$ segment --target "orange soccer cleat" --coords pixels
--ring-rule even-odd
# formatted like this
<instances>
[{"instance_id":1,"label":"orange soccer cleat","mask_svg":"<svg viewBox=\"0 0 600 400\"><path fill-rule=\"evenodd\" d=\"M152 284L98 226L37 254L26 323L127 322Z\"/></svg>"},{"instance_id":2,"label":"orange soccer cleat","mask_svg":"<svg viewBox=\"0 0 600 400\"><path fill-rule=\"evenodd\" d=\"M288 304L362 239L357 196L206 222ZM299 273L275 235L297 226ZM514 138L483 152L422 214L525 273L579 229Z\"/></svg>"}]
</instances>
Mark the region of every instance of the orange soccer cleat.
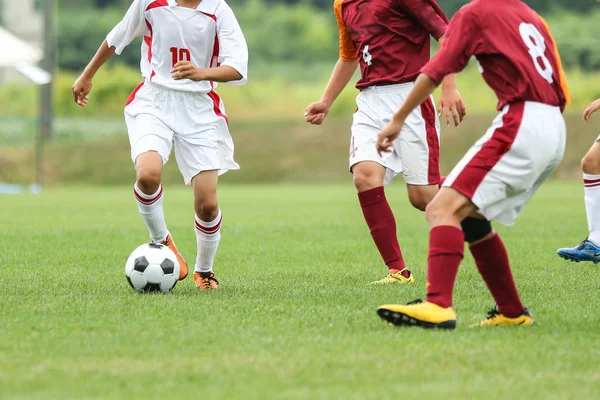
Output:
<instances>
[{"instance_id":1,"label":"orange soccer cleat","mask_svg":"<svg viewBox=\"0 0 600 400\"><path fill-rule=\"evenodd\" d=\"M180 270L179 281L183 280L187 277L188 273L188 268L187 263L182 256L178 250L172 238L171 234L168 234L166 239L163 244L165 245L175 253L180 266Z\"/></svg>"},{"instance_id":2,"label":"orange soccer cleat","mask_svg":"<svg viewBox=\"0 0 600 400\"><path fill-rule=\"evenodd\" d=\"M194 272L194 279L197 287L202 290L217 289L219 282L215 278L213 272Z\"/></svg>"}]
</instances>

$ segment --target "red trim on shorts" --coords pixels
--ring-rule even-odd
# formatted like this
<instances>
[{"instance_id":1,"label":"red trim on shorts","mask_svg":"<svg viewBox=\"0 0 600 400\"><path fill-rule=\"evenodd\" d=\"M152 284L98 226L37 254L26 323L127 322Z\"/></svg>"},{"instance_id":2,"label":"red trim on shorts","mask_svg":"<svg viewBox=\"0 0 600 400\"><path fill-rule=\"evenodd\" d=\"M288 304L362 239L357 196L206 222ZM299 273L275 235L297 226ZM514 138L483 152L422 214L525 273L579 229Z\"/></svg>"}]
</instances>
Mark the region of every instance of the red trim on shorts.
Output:
<instances>
[{"instance_id":1,"label":"red trim on shorts","mask_svg":"<svg viewBox=\"0 0 600 400\"><path fill-rule=\"evenodd\" d=\"M429 153L428 166L428 185L437 185L440 179L439 160L440 156L439 143L436 125L436 119L435 108L431 96L420 106L422 117L425 121L426 135Z\"/></svg>"},{"instance_id":2,"label":"red trim on shorts","mask_svg":"<svg viewBox=\"0 0 600 400\"><path fill-rule=\"evenodd\" d=\"M228 117L221 111L220 106L221 100L218 94L213 90L212 91L208 93L208 95L213 101L214 108L213 108L216 115L220 117L224 118L227 124L229 123Z\"/></svg>"},{"instance_id":3,"label":"red trim on shorts","mask_svg":"<svg viewBox=\"0 0 600 400\"><path fill-rule=\"evenodd\" d=\"M159 193L154 197L149 199L144 198L139 194L135 188L134 189L134 194L136 198L137 201L145 205L151 205L158 201L161 197L163 192L162 184L160 187Z\"/></svg>"},{"instance_id":4,"label":"red trim on shorts","mask_svg":"<svg viewBox=\"0 0 600 400\"><path fill-rule=\"evenodd\" d=\"M155 0L155 1L148 5L146 9L146 11L148 11L154 8L160 7L163 6L168 6L168 1L166 0Z\"/></svg>"},{"instance_id":5,"label":"red trim on shorts","mask_svg":"<svg viewBox=\"0 0 600 400\"><path fill-rule=\"evenodd\" d=\"M128 99L126 103L126 107L127 106L131 103L132 103L135 98L137 93L141 88L144 84L144 82L142 82L133 90Z\"/></svg>"},{"instance_id":6,"label":"red trim on shorts","mask_svg":"<svg viewBox=\"0 0 600 400\"><path fill-rule=\"evenodd\" d=\"M525 103L511 103L507 112L502 118L503 124L494 131L490 139L485 142L481 148L471 159L465 166L450 186L462 194L471 199L486 176L495 166L502 157L505 154L510 150L517 136L523 118Z\"/></svg>"},{"instance_id":7,"label":"red trim on shorts","mask_svg":"<svg viewBox=\"0 0 600 400\"><path fill-rule=\"evenodd\" d=\"M212 227L206 227L202 226L195 218L195 228L203 233L208 234L213 234L217 232L220 228L222 220L222 215L221 217L216 225Z\"/></svg>"}]
</instances>

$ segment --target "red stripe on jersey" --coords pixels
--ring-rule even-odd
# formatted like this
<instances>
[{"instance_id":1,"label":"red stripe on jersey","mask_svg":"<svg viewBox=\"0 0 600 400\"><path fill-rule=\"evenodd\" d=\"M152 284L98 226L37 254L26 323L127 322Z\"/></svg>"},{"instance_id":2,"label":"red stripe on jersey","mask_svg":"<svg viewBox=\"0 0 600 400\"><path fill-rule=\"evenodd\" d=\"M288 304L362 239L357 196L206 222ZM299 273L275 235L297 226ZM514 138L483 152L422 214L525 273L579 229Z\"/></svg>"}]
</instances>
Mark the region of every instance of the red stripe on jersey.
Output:
<instances>
[{"instance_id":1,"label":"red stripe on jersey","mask_svg":"<svg viewBox=\"0 0 600 400\"><path fill-rule=\"evenodd\" d=\"M145 205L151 205L158 201L161 197L163 192L162 186L161 184L159 192L155 197L148 199L144 198L139 194L135 188L134 189L134 194L137 200L141 203Z\"/></svg>"},{"instance_id":2,"label":"red stripe on jersey","mask_svg":"<svg viewBox=\"0 0 600 400\"><path fill-rule=\"evenodd\" d=\"M206 234L213 234L217 232L220 228L220 226L222 221L222 217L221 217L216 225L212 227L205 227L200 224L196 219L195 222L195 228L200 231Z\"/></svg>"},{"instance_id":3,"label":"red stripe on jersey","mask_svg":"<svg viewBox=\"0 0 600 400\"><path fill-rule=\"evenodd\" d=\"M144 36L144 40L146 44L148 47L148 60L151 65L152 61L152 54L153 34L153 30L152 26L148 20L146 18L146 24L150 32L150 36ZM153 69L150 77L150 81L155 76L155 72Z\"/></svg>"},{"instance_id":4,"label":"red stripe on jersey","mask_svg":"<svg viewBox=\"0 0 600 400\"><path fill-rule=\"evenodd\" d=\"M155 1L148 5L146 9L146 11L148 11L154 8L165 6L168 6L168 1L166 0L155 0Z\"/></svg>"},{"instance_id":5,"label":"red stripe on jersey","mask_svg":"<svg viewBox=\"0 0 600 400\"><path fill-rule=\"evenodd\" d=\"M479 150L464 167L450 186L471 200L479 186L486 176L495 166L505 153L509 151L516 138L520 128L524 112L524 102L510 104L506 114L502 118L503 124L494 131L490 139L485 142Z\"/></svg>"},{"instance_id":6,"label":"red stripe on jersey","mask_svg":"<svg viewBox=\"0 0 600 400\"><path fill-rule=\"evenodd\" d=\"M422 117L425 121L426 135L429 153L428 168L428 181L429 185L437 185L440 179L439 164L440 153L439 152L439 143L436 126L436 121L435 108L432 100L429 98L420 106Z\"/></svg>"},{"instance_id":7,"label":"red stripe on jersey","mask_svg":"<svg viewBox=\"0 0 600 400\"><path fill-rule=\"evenodd\" d=\"M218 35L215 35L213 50L213 52L210 63L210 67L219 67L220 63L218 62L219 52L219 44ZM212 88L214 89L214 83L212 80L210 83Z\"/></svg>"},{"instance_id":8,"label":"red stripe on jersey","mask_svg":"<svg viewBox=\"0 0 600 400\"><path fill-rule=\"evenodd\" d=\"M213 101L214 107L214 111L217 116L224 118L227 124L228 124L228 117L221 111L220 106L221 100L218 94L213 90L213 91L209 92L208 95Z\"/></svg>"},{"instance_id":9,"label":"red stripe on jersey","mask_svg":"<svg viewBox=\"0 0 600 400\"><path fill-rule=\"evenodd\" d=\"M126 106L132 103L135 98L137 93L141 88L144 84L144 82L142 82L133 90L128 99L126 103Z\"/></svg>"},{"instance_id":10,"label":"red stripe on jersey","mask_svg":"<svg viewBox=\"0 0 600 400\"><path fill-rule=\"evenodd\" d=\"M211 18L212 19L216 22L217 19L215 15L203 12L201 13Z\"/></svg>"}]
</instances>

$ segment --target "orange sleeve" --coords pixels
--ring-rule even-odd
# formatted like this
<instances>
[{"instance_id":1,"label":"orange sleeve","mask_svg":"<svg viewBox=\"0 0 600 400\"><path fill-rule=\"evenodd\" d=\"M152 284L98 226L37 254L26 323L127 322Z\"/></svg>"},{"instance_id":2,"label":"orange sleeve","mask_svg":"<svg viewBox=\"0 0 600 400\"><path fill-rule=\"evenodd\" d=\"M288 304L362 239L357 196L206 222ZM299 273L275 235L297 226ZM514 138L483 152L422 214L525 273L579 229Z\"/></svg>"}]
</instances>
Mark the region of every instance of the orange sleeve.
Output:
<instances>
[{"instance_id":1,"label":"orange sleeve","mask_svg":"<svg viewBox=\"0 0 600 400\"><path fill-rule=\"evenodd\" d=\"M342 4L345 0L334 0L334 10L338 26L339 32L339 58L345 61L353 61L358 59L357 49L356 49L348 31L343 21L342 16Z\"/></svg>"},{"instance_id":2,"label":"orange sleeve","mask_svg":"<svg viewBox=\"0 0 600 400\"><path fill-rule=\"evenodd\" d=\"M552 41L554 48L556 56L556 61L559 69L559 73L560 85L562 89L565 96L567 106L571 103L571 99L570 92L564 70L562 66L562 62L558 50L555 39L554 39L548 24L540 15L540 18L546 28L549 35Z\"/></svg>"}]
</instances>

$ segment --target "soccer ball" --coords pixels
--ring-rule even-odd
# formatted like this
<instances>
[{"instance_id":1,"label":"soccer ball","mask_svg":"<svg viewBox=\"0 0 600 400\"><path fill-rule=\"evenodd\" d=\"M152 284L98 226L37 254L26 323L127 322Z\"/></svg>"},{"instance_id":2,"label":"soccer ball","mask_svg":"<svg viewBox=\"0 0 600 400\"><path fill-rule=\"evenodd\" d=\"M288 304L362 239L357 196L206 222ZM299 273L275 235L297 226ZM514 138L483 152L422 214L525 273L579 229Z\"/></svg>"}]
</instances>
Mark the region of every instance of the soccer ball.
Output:
<instances>
[{"instance_id":1,"label":"soccer ball","mask_svg":"<svg viewBox=\"0 0 600 400\"><path fill-rule=\"evenodd\" d=\"M176 284L178 280L180 272L180 266L174 253L165 245L153 243L149 243L140 246L133 251L126 262L125 269L125 273L127 280L133 289L139 292L169 292Z\"/></svg>"}]
</instances>

